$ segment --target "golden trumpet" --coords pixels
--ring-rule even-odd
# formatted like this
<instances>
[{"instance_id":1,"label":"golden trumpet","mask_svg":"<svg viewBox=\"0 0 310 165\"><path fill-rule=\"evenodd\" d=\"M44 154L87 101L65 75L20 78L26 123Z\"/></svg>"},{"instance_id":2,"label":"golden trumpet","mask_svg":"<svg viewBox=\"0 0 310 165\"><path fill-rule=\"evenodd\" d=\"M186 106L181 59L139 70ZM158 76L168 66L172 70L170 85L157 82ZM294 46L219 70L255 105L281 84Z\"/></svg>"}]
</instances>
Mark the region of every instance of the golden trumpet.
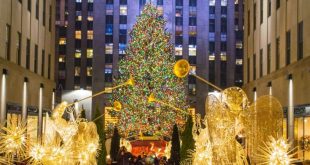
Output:
<instances>
[{"instance_id":1,"label":"golden trumpet","mask_svg":"<svg viewBox=\"0 0 310 165\"><path fill-rule=\"evenodd\" d=\"M109 90L113 90L127 85L134 86L135 82L133 77L130 74L130 78L125 82L119 85L115 86L110 89ZM76 103L83 101L87 99L95 97L103 94L107 92L108 90L105 90L105 89L101 91L92 95L79 100L73 103L67 105L67 107L69 107L75 104Z\"/></svg>"},{"instance_id":2,"label":"golden trumpet","mask_svg":"<svg viewBox=\"0 0 310 165\"><path fill-rule=\"evenodd\" d=\"M113 106L113 110L118 111L120 111L122 108L122 104L118 101L114 101ZM105 113L102 114L91 121L93 122L99 119L105 115Z\"/></svg>"},{"instance_id":3,"label":"golden trumpet","mask_svg":"<svg viewBox=\"0 0 310 165\"><path fill-rule=\"evenodd\" d=\"M170 104L157 99L156 99L154 94L152 93L151 93L148 98L148 103L156 102L160 104L164 105L173 109L179 111L183 113L187 114L189 113L185 111Z\"/></svg>"},{"instance_id":4,"label":"golden trumpet","mask_svg":"<svg viewBox=\"0 0 310 165\"><path fill-rule=\"evenodd\" d=\"M174 73L177 77L182 78L186 77L189 74L190 70L190 65L187 60L183 59L179 60L175 63L173 70Z\"/></svg>"},{"instance_id":5,"label":"golden trumpet","mask_svg":"<svg viewBox=\"0 0 310 165\"><path fill-rule=\"evenodd\" d=\"M191 67L188 61L184 59L180 59L182 60L178 60L175 64L173 68L173 71L175 75L179 78L183 78L187 76L189 74L193 76L207 84L220 91L221 91L223 90L210 82L206 80L201 77L194 74L190 74Z\"/></svg>"}]
</instances>

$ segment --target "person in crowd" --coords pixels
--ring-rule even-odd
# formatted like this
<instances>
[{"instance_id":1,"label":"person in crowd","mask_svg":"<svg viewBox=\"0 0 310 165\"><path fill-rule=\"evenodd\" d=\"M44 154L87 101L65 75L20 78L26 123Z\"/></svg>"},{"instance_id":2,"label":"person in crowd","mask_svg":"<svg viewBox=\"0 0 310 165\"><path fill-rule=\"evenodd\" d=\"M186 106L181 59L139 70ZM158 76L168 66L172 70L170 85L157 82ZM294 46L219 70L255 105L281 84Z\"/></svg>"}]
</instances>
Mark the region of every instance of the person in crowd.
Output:
<instances>
[{"instance_id":1,"label":"person in crowd","mask_svg":"<svg viewBox=\"0 0 310 165\"><path fill-rule=\"evenodd\" d=\"M117 164L120 165L129 165L129 160L131 157L131 155L128 151L127 153L127 149L123 146L122 146L119 151L117 158Z\"/></svg>"},{"instance_id":2,"label":"person in crowd","mask_svg":"<svg viewBox=\"0 0 310 165\"><path fill-rule=\"evenodd\" d=\"M141 155L139 155L135 164L136 165L144 165L143 159L142 159Z\"/></svg>"}]
</instances>

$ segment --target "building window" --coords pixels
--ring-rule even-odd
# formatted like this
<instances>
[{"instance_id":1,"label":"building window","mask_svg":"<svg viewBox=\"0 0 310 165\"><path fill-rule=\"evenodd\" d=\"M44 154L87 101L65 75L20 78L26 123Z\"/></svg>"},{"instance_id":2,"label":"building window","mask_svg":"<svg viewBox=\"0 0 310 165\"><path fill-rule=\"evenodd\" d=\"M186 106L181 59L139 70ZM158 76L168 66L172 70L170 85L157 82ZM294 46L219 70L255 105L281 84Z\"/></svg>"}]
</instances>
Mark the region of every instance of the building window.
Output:
<instances>
[{"instance_id":1,"label":"building window","mask_svg":"<svg viewBox=\"0 0 310 165\"><path fill-rule=\"evenodd\" d=\"M106 4L113 4L114 2L114 0L106 0Z\"/></svg>"},{"instance_id":2,"label":"building window","mask_svg":"<svg viewBox=\"0 0 310 165\"><path fill-rule=\"evenodd\" d=\"M17 64L20 65L21 65L21 34L19 31L17 35L18 36L17 49Z\"/></svg>"},{"instance_id":3,"label":"building window","mask_svg":"<svg viewBox=\"0 0 310 165\"><path fill-rule=\"evenodd\" d=\"M42 55L41 68L41 76L44 76L45 74L45 67L44 69L45 65L45 50L42 50Z\"/></svg>"},{"instance_id":4,"label":"building window","mask_svg":"<svg viewBox=\"0 0 310 165\"><path fill-rule=\"evenodd\" d=\"M31 12L31 1L33 0L28 0L27 7L29 12Z\"/></svg>"},{"instance_id":5,"label":"building window","mask_svg":"<svg viewBox=\"0 0 310 165\"><path fill-rule=\"evenodd\" d=\"M65 45L66 43L66 38L59 38L59 45Z\"/></svg>"},{"instance_id":6,"label":"building window","mask_svg":"<svg viewBox=\"0 0 310 165\"><path fill-rule=\"evenodd\" d=\"M30 39L27 39L26 52L26 68L29 69L30 67Z\"/></svg>"},{"instance_id":7,"label":"building window","mask_svg":"<svg viewBox=\"0 0 310 165\"><path fill-rule=\"evenodd\" d=\"M249 84L250 80L250 59L248 56L247 63L247 81Z\"/></svg>"},{"instance_id":8,"label":"building window","mask_svg":"<svg viewBox=\"0 0 310 165\"><path fill-rule=\"evenodd\" d=\"M221 0L221 6L227 6L227 0Z\"/></svg>"},{"instance_id":9,"label":"building window","mask_svg":"<svg viewBox=\"0 0 310 165\"><path fill-rule=\"evenodd\" d=\"M5 45L6 45L5 49L6 57L7 60L10 60L10 50L11 36L11 26L7 24L6 27L6 41Z\"/></svg>"},{"instance_id":10,"label":"building window","mask_svg":"<svg viewBox=\"0 0 310 165\"><path fill-rule=\"evenodd\" d=\"M225 61L221 61L220 65L221 67L221 78L220 83L221 81L221 87L226 87L227 83L227 62Z\"/></svg>"},{"instance_id":11,"label":"building window","mask_svg":"<svg viewBox=\"0 0 310 165\"><path fill-rule=\"evenodd\" d=\"M89 11L93 11L93 2L89 2L87 5L87 10Z\"/></svg>"},{"instance_id":12,"label":"building window","mask_svg":"<svg viewBox=\"0 0 310 165\"><path fill-rule=\"evenodd\" d=\"M113 15L113 4L107 4L106 7L106 15Z\"/></svg>"},{"instance_id":13,"label":"building window","mask_svg":"<svg viewBox=\"0 0 310 165\"><path fill-rule=\"evenodd\" d=\"M256 3L254 3L253 9L254 7L253 14L253 27L255 32L256 28Z\"/></svg>"},{"instance_id":14,"label":"building window","mask_svg":"<svg viewBox=\"0 0 310 165\"><path fill-rule=\"evenodd\" d=\"M221 31L222 33L226 33L227 31L227 19L225 18L221 18Z\"/></svg>"},{"instance_id":15,"label":"building window","mask_svg":"<svg viewBox=\"0 0 310 165\"><path fill-rule=\"evenodd\" d=\"M236 59L236 65L240 65L240 67L243 63L242 59Z\"/></svg>"},{"instance_id":16,"label":"building window","mask_svg":"<svg viewBox=\"0 0 310 165\"><path fill-rule=\"evenodd\" d=\"M253 80L256 80L256 54L254 54L253 57Z\"/></svg>"},{"instance_id":17,"label":"building window","mask_svg":"<svg viewBox=\"0 0 310 165\"><path fill-rule=\"evenodd\" d=\"M127 4L127 0L120 0L120 5L126 5Z\"/></svg>"},{"instance_id":18,"label":"building window","mask_svg":"<svg viewBox=\"0 0 310 165\"><path fill-rule=\"evenodd\" d=\"M189 56L196 56L196 46L190 46L189 49Z\"/></svg>"},{"instance_id":19,"label":"building window","mask_svg":"<svg viewBox=\"0 0 310 165\"><path fill-rule=\"evenodd\" d=\"M280 40L279 36L276 40L276 69L279 69L280 67Z\"/></svg>"},{"instance_id":20,"label":"building window","mask_svg":"<svg viewBox=\"0 0 310 165\"><path fill-rule=\"evenodd\" d=\"M52 7L50 4L49 9L49 32L51 32L52 22Z\"/></svg>"},{"instance_id":21,"label":"building window","mask_svg":"<svg viewBox=\"0 0 310 165\"><path fill-rule=\"evenodd\" d=\"M214 61L215 60L215 56L213 55L209 55L209 61Z\"/></svg>"},{"instance_id":22,"label":"building window","mask_svg":"<svg viewBox=\"0 0 310 165\"><path fill-rule=\"evenodd\" d=\"M286 32L286 65L289 65L291 61L291 52L290 54L291 48L291 38L290 31Z\"/></svg>"},{"instance_id":23,"label":"building window","mask_svg":"<svg viewBox=\"0 0 310 165\"><path fill-rule=\"evenodd\" d=\"M88 40L92 40L93 38L93 31L92 30L88 30L87 33L87 38Z\"/></svg>"},{"instance_id":24,"label":"building window","mask_svg":"<svg viewBox=\"0 0 310 165\"><path fill-rule=\"evenodd\" d=\"M175 47L175 55L178 56L182 56L182 46L178 46L180 47Z\"/></svg>"},{"instance_id":25,"label":"building window","mask_svg":"<svg viewBox=\"0 0 310 165\"><path fill-rule=\"evenodd\" d=\"M197 0L189 0L189 6L196 6L197 4Z\"/></svg>"},{"instance_id":26,"label":"building window","mask_svg":"<svg viewBox=\"0 0 310 165\"><path fill-rule=\"evenodd\" d=\"M276 0L276 9L279 9L280 7L280 0Z\"/></svg>"},{"instance_id":27,"label":"building window","mask_svg":"<svg viewBox=\"0 0 310 165\"><path fill-rule=\"evenodd\" d=\"M209 19L209 32L215 32L215 19Z\"/></svg>"},{"instance_id":28,"label":"building window","mask_svg":"<svg viewBox=\"0 0 310 165\"><path fill-rule=\"evenodd\" d=\"M263 21L263 0L260 0L260 22L262 25Z\"/></svg>"},{"instance_id":29,"label":"building window","mask_svg":"<svg viewBox=\"0 0 310 165\"><path fill-rule=\"evenodd\" d=\"M48 57L48 79L52 78L51 77L51 54L49 54Z\"/></svg>"},{"instance_id":30,"label":"building window","mask_svg":"<svg viewBox=\"0 0 310 165\"><path fill-rule=\"evenodd\" d=\"M81 58L81 50L77 49L75 51L75 58Z\"/></svg>"},{"instance_id":31,"label":"building window","mask_svg":"<svg viewBox=\"0 0 310 165\"><path fill-rule=\"evenodd\" d=\"M227 61L227 54L224 50L224 52L221 52L220 56L220 60L223 61Z\"/></svg>"},{"instance_id":32,"label":"building window","mask_svg":"<svg viewBox=\"0 0 310 165\"><path fill-rule=\"evenodd\" d=\"M88 11L88 15L87 20L89 21L93 21L93 11Z\"/></svg>"},{"instance_id":33,"label":"building window","mask_svg":"<svg viewBox=\"0 0 310 165\"><path fill-rule=\"evenodd\" d=\"M60 63L64 63L65 61L65 56L63 55L59 55L58 63L59 62Z\"/></svg>"},{"instance_id":34,"label":"building window","mask_svg":"<svg viewBox=\"0 0 310 165\"><path fill-rule=\"evenodd\" d=\"M272 8L271 4L271 0L268 0L268 17L271 16L271 6Z\"/></svg>"},{"instance_id":35,"label":"building window","mask_svg":"<svg viewBox=\"0 0 310 165\"><path fill-rule=\"evenodd\" d=\"M35 12L36 16L36 19L39 19L39 0L36 0L36 14Z\"/></svg>"},{"instance_id":36,"label":"building window","mask_svg":"<svg viewBox=\"0 0 310 165\"><path fill-rule=\"evenodd\" d=\"M297 52L298 50L297 55L297 59L299 60L303 58L303 22L299 22L301 23L298 23L298 35L297 33L298 40L297 38L298 45Z\"/></svg>"},{"instance_id":37,"label":"building window","mask_svg":"<svg viewBox=\"0 0 310 165\"><path fill-rule=\"evenodd\" d=\"M80 67L76 66L75 67L75 74L73 75L77 76L80 76Z\"/></svg>"},{"instance_id":38,"label":"building window","mask_svg":"<svg viewBox=\"0 0 310 165\"><path fill-rule=\"evenodd\" d=\"M76 21L82 21L82 12L80 11L76 11Z\"/></svg>"},{"instance_id":39,"label":"building window","mask_svg":"<svg viewBox=\"0 0 310 165\"><path fill-rule=\"evenodd\" d=\"M196 36L197 32L197 26L189 26L189 33L190 37L195 36Z\"/></svg>"},{"instance_id":40,"label":"building window","mask_svg":"<svg viewBox=\"0 0 310 165\"><path fill-rule=\"evenodd\" d=\"M43 16L42 16L43 18L42 23L44 27L45 25L46 17L45 19L46 15L46 0L43 0Z\"/></svg>"},{"instance_id":41,"label":"building window","mask_svg":"<svg viewBox=\"0 0 310 165\"><path fill-rule=\"evenodd\" d=\"M176 6L183 6L183 0L176 0Z\"/></svg>"},{"instance_id":42,"label":"building window","mask_svg":"<svg viewBox=\"0 0 310 165\"><path fill-rule=\"evenodd\" d=\"M38 69L38 45L35 45L35 53L34 66L34 72L37 73Z\"/></svg>"},{"instance_id":43,"label":"building window","mask_svg":"<svg viewBox=\"0 0 310 165\"><path fill-rule=\"evenodd\" d=\"M87 58L93 58L93 49L87 49Z\"/></svg>"},{"instance_id":44,"label":"building window","mask_svg":"<svg viewBox=\"0 0 310 165\"><path fill-rule=\"evenodd\" d=\"M264 76L263 75L263 49L260 49L260 57L259 58L260 62L259 60L260 66L259 65L260 69L259 67L260 70L260 77Z\"/></svg>"},{"instance_id":45,"label":"building window","mask_svg":"<svg viewBox=\"0 0 310 165\"><path fill-rule=\"evenodd\" d=\"M217 0L209 0L209 6L215 6L215 1Z\"/></svg>"},{"instance_id":46,"label":"building window","mask_svg":"<svg viewBox=\"0 0 310 165\"><path fill-rule=\"evenodd\" d=\"M127 15L127 6L125 5L121 5L120 8L120 15Z\"/></svg>"},{"instance_id":47,"label":"building window","mask_svg":"<svg viewBox=\"0 0 310 165\"><path fill-rule=\"evenodd\" d=\"M209 52L214 52L215 50L215 42L209 42Z\"/></svg>"},{"instance_id":48,"label":"building window","mask_svg":"<svg viewBox=\"0 0 310 165\"><path fill-rule=\"evenodd\" d=\"M180 8L176 7L175 12L176 13L175 16L178 17L182 17L182 13L183 11L182 7L178 7Z\"/></svg>"},{"instance_id":49,"label":"building window","mask_svg":"<svg viewBox=\"0 0 310 165\"><path fill-rule=\"evenodd\" d=\"M126 44L124 43L119 43L119 54L125 54L126 48Z\"/></svg>"},{"instance_id":50,"label":"building window","mask_svg":"<svg viewBox=\"0 0 310 165\"><path fill-rule=\"evenodd\" d=\"M221 6L221 17L227 17L227 6Z\"/></svg>"},{"instance_id":51,"label":"building window","mask_svg":"<svg viewBox=\"0 0 310 165\"><path fill-rule=\"evenodd\" d=\"M79 30L80 31L75 31L75 39L81 39L82 38L81 35L81 31Z\"/></svg>"},{"instance_id":52,"label":"building window","mask_svg":"<svg viewBox=\"0 0 310 165\"><path fill-rule=\"evenodd\" d=\"M248 37L250 34L250 28L251 30L250 25L250 17L251 19L250 14L250 10L248 10L248 18L247 22L248 26L247 28L248 32Z\"/></svg>"},{"instance_id":53,"label":"building window","mask_svg":"<svg viewBox=\"0 0 310 165\"><path fill-rule=\"evenodd\" d=\"M92 67L87 67L87 76L92 76Z\"/></svg>"},{"instance_id":54,"label":"building window","mask_svg":"<svg viewBox=\"0 0 310 165\"><path fill-rule=\"evenodd\" d=\"M243 47L243 45L242 41L236 41L236 48L238 49L242 49Z\"/></svg>"},{"instance_id":55,"label":"building window","mask_svg":"<svg viewBox=\"0 0 310 165\"><path fill-rule=\"evenodd\" d=\"M107 43L109 44L105 44L105 54L113 54L113 43Z\"/></svg>"},{"instance_id":56,"label":"building window","mask_svg":"<svg viewBox=\"0 0 310 165\"><path fill-rule=\"evenodd\" d=\"M221 51L227 51L227 42L221 42Z\"/></svg>"},{"instance_id":57,"label":"building window","mask_svg":"<svg viewBox=\"0 0 310 165\"><path fill-rule=\"evenodd\" d=\"M270 72L270 68L271 68L270 64L271 66L271 44L269 43L267 47L267 72L269 75Z\"/></svg>"},{"instance_id":58,"label":"building window","mask_svg":"<svg viewBox=\"0 0 310 165\"><path fill-rule=\"evenodd\" d=\"M189 37L189 45L196 45L196 37Z\"/></svg>"}]
</instances>

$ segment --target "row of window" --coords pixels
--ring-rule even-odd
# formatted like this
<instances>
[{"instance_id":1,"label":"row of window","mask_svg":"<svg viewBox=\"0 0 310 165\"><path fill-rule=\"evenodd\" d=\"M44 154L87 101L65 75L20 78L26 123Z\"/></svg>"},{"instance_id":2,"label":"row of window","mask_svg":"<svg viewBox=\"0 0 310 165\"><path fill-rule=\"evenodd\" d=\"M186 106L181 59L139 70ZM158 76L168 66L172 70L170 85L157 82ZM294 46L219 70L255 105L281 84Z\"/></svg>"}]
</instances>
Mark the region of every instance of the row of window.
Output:
<instances>
[{"instance_id":1,"label":"row of window","mask_svg":"<svg viewBox=\"0 0 310 165\"><path fill-rule=\"evenodd\" d=\"M255 2L253 5L253 28L255 32L256 28L256 17L257 19L256 13L257 9L256 11L257 6ZM262 24L264 19L263 18L263 4L264 0L260 0L260 24ZM272 4L272 0L268 0L267 13L268 18L270 15L271 17ZM250 33L250 19L251 17L250 10L248 10L248 36ZM276 9L279 9L280 7L280 0L277 0L273 2L276 2Z\"/></svg>"},{"instance_id":2,"label":"row of window","mask_svg":"<svg viewBox=\"0 0 310 165\"><path fill-rule=\"evenodd\" d=\"M6 34L5 51L6 59L9 60L11 59L11 55L12 55L10 51L11 49L11 27L10 25L6 25ZM17 51L16 57L17 55L16 61L17 59L16 63L19 65L21 65L21 57L22 59L21 52L21 36L22 36L20 32L17 32L17 44L16 42L17 47ZM26 44L26 68L29 69L30 69L30 39L27 39ZM39 55L38 45L35 45L34 56L35 56L34 61L34 72L37 73L38 73L38 53ZM45 70L44 72L45 66L45 51L43 48L42 53L42 57L41 66L42 70L41 71L41 75L44 76ZM51 56L49 53L48 58L48 77L50 80L51 76Z\"/></svg>"},{"instance_id":3,"label":"row of window","mask_svg":"<svg viewBox=\"0 0 310 165\"><path fill-rule=\"evenodd\" d=\"M43 3L42 7L43 5L42 17L43 21L42 19L42 25L45 26L46 22L46 0L40 1L42 0L35 0L35 15L36 19L39 19L39 11L40 7L39 2L43 2ZM53 26L52 23L52 7L50 4L49 9L49 15L48 24L49 22L48 28L50 32L52 27ZM32 1L34 0L27 0L27 8L30 13L32 9ZM22 3L22 0L19 0L20 3Z\"/></svg>"},{"instance_id":4,"label":"row of window","mask_svg":"<svg viewBox=\"0 0 310 165\"><path fill-rule=\"evenodd\" d=\"M75 66L75 70L74 75L76 77L80 77L81 73L81 67L77 66ZM86 67L86 76L91 77L93 74L92 67L90 66L88 67Z\"/></svg>"},{"instance_id":5,"label":"row of window","mask_svg":"<svg viewBox=\"0 0 310 165\"><path fill-rule=\"evenodd\" d=\"M298 24L297 41L297 60L299 60L303 58L303 22L301 22ZM286 33L285 52L285 64L288 65L291 63L291 31L287 31ZM275 68L277 71L280 67L280 38L279 36L276 40L275 64ZM267 60L267 72L269 75L271 68L271 44L269 43L267 47L267 57L266 62ZM259 63L259 74L261 78L263 75L263 49L260 50ZM256 56L254 53L253 60L253 80L256 80ZM250 61L248 57L248 70L249 72ZM250 76L248 71L248 81L250 80Z\"/></svg>"}]
</instances>

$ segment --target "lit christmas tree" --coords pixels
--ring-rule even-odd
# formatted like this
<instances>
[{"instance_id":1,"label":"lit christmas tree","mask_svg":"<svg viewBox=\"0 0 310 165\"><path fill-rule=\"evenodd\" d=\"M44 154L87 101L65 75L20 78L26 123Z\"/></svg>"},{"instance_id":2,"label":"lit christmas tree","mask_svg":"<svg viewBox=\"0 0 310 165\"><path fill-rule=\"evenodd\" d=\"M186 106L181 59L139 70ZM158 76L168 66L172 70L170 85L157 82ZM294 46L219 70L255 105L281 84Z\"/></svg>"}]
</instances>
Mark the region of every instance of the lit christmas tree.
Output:
<instances>
[{"instance_id":1,"label":"lit christmas tree","mask_svg":"<svg viewBox=\"0 0 310 165\"><path fill-rule=\"evenodd\" d=\"M170 104L181 109L186 110L185 82L181 79L177 78L173 73L173 67L175 60L173 54L173 46L170 42L170 34L165 31L165 21L160 16L156 8L150 4L147 4L144 9L141 15L137 18L137 22L134 26L130 34L131 39L126 52L126 57L119 62L119 77L115 82L119 84L125 81L131 76L135 79L135 86L127 86L113 91L113 101L120 101L124 108L119 112L114 112L119 118L119 129L120 133L126 136L136 135L141 133L150 135L159 134L163 136L167 136L171 135L173 125L184 119L184 115L180 112L161 104L155 102L151 103L148 102L148 98L152 93L158 99Z\"/></svg>"}]
</instances>

